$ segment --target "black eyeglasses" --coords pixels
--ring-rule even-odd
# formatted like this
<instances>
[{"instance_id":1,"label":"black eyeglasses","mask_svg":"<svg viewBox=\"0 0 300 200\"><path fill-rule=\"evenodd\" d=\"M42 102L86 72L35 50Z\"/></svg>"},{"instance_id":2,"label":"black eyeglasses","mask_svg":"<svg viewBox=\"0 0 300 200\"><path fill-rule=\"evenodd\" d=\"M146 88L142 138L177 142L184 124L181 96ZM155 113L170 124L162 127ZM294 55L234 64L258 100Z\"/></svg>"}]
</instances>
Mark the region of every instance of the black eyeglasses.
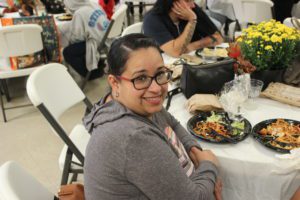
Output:
<instances>
[{"instance_id":1,"label":"black eyeglasses","mask_svg":"<svg viewBox=\"0 0 300 200\"><path fill-rule=\"evenodd\" d=\"M141 75L135 78L131 79L121 76L116 76L120 79L132 82L135 89L140 90L144 89L149 88L153 80L154 79L158 85L162 85L168 83L171 79L173 71L166 69L165 70L157 72L153 77L145 75Z\"/></svg>"}]
</instances>

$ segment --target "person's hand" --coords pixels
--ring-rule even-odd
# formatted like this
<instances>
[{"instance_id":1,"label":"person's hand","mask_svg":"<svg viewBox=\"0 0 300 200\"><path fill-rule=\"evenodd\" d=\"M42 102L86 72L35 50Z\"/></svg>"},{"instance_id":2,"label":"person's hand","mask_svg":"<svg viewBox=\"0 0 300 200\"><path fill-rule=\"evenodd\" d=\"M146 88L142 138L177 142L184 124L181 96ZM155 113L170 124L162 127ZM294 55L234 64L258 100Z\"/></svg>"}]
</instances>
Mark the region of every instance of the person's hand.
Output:
<instances>
[{"instance_id":1,"label":"person's hand","mask_svg":"<svg viewBox=\"0 0 300 200\"><path fill-rule=\"evenodd\" d=\"M200 163L205 160L209 161L213 163L217 166L219 166L219 162L214 154L209 150L204 150L202 151L196 147L192 147L190 151L189 155L195 166L197 168Z\"/></svg>"},{"instance_id":2,"label":"person's hand","mask_svg":"<svg viewBox=\"0 0 300 200\"><path fill-rule=\"evenodd\" d=\"M215 184L215 187L214 191L215 199L217 200L222 200L222 182L218 177Z\"/></svg>"},{"instance_id":3,"label":"person's hand","mask_svg":"<svg viewBox=\"0 0 300 200\"><path fill-rule=\"evenodd\" d=\"M185 1L181 0L173 2L172 12L173 11L178 17L179 18L188 21L192 21L197 20L197 17L195 13L194 12Z\"/></svg>"}]
</instances>

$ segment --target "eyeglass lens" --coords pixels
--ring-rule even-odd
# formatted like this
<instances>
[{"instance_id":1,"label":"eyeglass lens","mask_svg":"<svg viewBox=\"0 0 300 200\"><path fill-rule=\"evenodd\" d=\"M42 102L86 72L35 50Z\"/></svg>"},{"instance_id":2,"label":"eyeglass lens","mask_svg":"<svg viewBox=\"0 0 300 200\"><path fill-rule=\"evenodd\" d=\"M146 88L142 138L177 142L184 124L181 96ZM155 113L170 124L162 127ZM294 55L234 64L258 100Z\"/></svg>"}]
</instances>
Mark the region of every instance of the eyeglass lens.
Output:
<instances>
[{"instance_id":1,"label":"eyeglass lens","mask_svg":"<svg viewBox=\"0 0 300 200\"><path fill-rule=\"evenodd\" d=\"M134 87L137 89L143 89L148 88L151 84L153 79L155 79L155 80L158 85L162 85L168 83L170 81L172 72L170 71L160 71L162 72L158 72L154 77L150 77L145 75L140 76L134 79L133 80Z\"/></svg>"}]
</instances>

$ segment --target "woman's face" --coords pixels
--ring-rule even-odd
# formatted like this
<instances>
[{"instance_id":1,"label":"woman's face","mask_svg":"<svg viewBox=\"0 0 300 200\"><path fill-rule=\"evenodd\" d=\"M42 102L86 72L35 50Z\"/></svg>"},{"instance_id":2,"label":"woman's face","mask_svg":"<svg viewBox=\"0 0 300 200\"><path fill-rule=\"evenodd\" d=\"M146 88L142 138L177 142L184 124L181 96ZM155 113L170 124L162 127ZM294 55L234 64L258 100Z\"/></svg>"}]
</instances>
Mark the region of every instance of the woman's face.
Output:
<instances>
[{"instance_id":1,"label":"woman's face","mask_svg":"<svg viewBox=\"0 0 300 200\"><path fill-rule=\"evenodd\" d=\"M124 105L134 112L144 116L149 117L153 114L160 111L163 106L163 102L166 96L168 89L168 84L158 85L156 81L153 79L150 86L147 88L139 90L136 89L131 81L125 80L121 78L116 81L116 87L113 87L113 91L119 93L119 97L114 97ZM139 77L143 77L148 76L153 77L158 73L166 70L164 67L163 59L157 49L152 47L148 48L144 48L131 52L125 66L125 71L120 75L127 79L133 79Z\"/></svg>"}]
</instances>

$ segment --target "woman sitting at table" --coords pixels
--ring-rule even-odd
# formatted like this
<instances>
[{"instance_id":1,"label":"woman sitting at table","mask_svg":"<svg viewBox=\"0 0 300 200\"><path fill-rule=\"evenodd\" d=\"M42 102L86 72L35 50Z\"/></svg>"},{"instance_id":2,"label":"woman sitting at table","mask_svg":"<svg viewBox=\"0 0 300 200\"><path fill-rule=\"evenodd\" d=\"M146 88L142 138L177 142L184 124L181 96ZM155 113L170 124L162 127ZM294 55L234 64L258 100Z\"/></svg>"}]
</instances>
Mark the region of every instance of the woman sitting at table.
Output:
<instances>
[{"instance_id":1,"label":"woman sitting at table","mask_svg":"<svg viewBox=\"0 0 300 200\"><path fill-rule=\"evenodd\" d=\"M69 46L64 49L63 53L65 61L73 67L81 76L85 77L89 71L96 72L91 74L92 78L96 78L103 74L103 69L104 65L100 66L101 63L98 48L107 28L108 28L109 22L104 11L97 3L93 3L88 0L64 0L65 5L67 10L73 14L72 22L66 24L60 29L68 40Z\"/></svg>"},{"instance_id":2,"label":"woman sitting at table","mask_svg":"<svg viewBox=\"0 0 300 200\"><path fill-rule=\"evenodd\" d=\"M184 53L187 53L191 51L209 46L214 46L223 42L223 38L216 27L206 14L195 4L193 0L157 0L154 6L145 16L143 23L143 27L145 35L152 37L159 43L162 50L166 53L174 57L177 57Z\"/></svg>"},{"instance_id":3,"label":"woman sitting at table","mask_svg":"<svg viewBox=\"0 0 300 200\"><path fill-rule=\"evenodd\" d=\"M151 39L141 34L131 34L115 40L112 44L107 58L109 70L108 81L112 91L103 97L95 106L90 114L83 119L87 129L91 134L91 138L87 147L84 170L85 190L86 200L104 199L108 200L123 199L203 199L207 200L214 199L214 194L220 200L221 188L221 183L217 181L218 171L217 167L218 161L210 150L202 150L197 142L162 106L168 90L168 82L170 81L172 72L165 67L160 52L159 46Z\"/></svg>"}]
</instances>

